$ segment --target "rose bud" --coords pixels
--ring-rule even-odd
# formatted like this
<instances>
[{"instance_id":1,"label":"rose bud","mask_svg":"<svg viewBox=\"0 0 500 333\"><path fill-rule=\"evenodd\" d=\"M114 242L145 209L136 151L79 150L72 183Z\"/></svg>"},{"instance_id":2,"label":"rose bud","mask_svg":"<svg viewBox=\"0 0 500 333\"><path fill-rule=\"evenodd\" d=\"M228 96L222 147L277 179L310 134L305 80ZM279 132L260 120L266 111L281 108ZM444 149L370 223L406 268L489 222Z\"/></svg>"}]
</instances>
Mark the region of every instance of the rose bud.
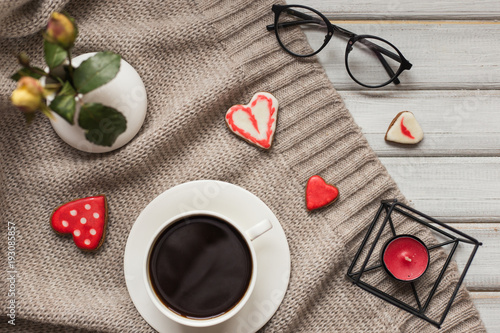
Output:
<instances>
[{"instance_id":1,"label":"rose bud","mask_svg":"<svg viewBox=\"0 0 500 333\"><path fill-rule=\"evenodd\" d=\"M21 110L25 112L33 112L40 108L40 107L43 102L44 94L44 90L39 81L31 77L22 77L18 82L17 88L12 92L11 98L12 104L19 108Z\"/></svg>"},{"instance_id":2,"label":"rose bud","mask_svg":"<svg viewBox=\"0 0 500 333\"><path fill-rule=\"evenodd\" d=\"M30 65L30 60L28 56L25 52L23 52L18 55L18 60L19 64L23 66L24 67L29 67Z\"/></svg>"},{"instance_id":3,"label":"rose bud","mask_svg":"<svg viewBox=\"0 0 500 333\"><path fill-rule=\"evenodd\" d=\"M44 36L47 41L51 43L57 44L65 49L72 47L77 35L77 30L74 24L66 15L56 12L54 12L51 16L48 23L45 35Z\"/></svg>"}]
</instances>

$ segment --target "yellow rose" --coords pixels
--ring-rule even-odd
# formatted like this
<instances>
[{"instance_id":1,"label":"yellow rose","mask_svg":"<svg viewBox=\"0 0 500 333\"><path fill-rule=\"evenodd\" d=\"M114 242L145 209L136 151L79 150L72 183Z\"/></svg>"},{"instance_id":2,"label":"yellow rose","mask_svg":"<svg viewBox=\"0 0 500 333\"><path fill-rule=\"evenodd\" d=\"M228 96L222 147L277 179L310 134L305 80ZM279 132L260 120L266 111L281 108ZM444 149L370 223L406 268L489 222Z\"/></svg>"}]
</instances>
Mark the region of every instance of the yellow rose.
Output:
<instances>
[{"instance_id":1,"label":"yellow rose","mask_svg":"<svg viewBox=\"0 0 500 333\"><path fill-rule=\"evenodd\" d=\"M59 45L65 49L72 47L77 35L77 31L74 24L68 17L63 14L56 12L54 12L51 16L48 23L45 36L45 39L50 42Z\"/></svg>"},{"instance_id":2,"label":"yellow rose","mask_svg":"<svg viewBox=\"0 0 500 333\"><path fill-rule=\"evenodd\" d=\"M12 104L19 108L21 110L25 112L33 112L39 109L43 102L44 94L44 90L39 81L31 77L22 77L18 82L17 88L12 92L11 98Z\"/></svg>"}]
</instances>

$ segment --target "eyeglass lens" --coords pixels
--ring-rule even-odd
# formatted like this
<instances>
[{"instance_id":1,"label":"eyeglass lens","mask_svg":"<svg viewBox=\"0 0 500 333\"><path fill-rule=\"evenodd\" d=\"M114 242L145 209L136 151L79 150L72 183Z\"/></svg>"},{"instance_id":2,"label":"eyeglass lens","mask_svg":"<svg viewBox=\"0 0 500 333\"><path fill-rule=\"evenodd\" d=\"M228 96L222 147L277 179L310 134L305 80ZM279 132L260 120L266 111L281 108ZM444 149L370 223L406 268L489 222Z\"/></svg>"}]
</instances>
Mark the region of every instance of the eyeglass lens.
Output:
<instances>
[{"instance_id":1,"label":"eyeglass lens","mask_svg":"<svg viewBox=\"0 0 500 333\"><path fill-rule=\"evenodd\" d=\"M328 28L322 17L313 11L298 7L294 7L292 8L284 9L280 14L278 18L277 35L282 44L288 51L297 55L304 56L311 55L320 49L325 42L325 39L328 33ZM300 37L304 32L308 38L309 45L304 45Z\"/></svg>"},{"instance_id":2,"label":"eyeglass lens","mask_svg":"<svg viewBox=\"0 0 500 333\"><path fill-rule=\"evenodd\" d=\"M380 40L372 38L361 38L351 45L350 52L348 49L347 64L348 69L353 77L358 81L369 86L375 86L383 84L389 81L395 76L401 65L401 61L397 51L389 44Z\"/></svg>"}]
</instances>

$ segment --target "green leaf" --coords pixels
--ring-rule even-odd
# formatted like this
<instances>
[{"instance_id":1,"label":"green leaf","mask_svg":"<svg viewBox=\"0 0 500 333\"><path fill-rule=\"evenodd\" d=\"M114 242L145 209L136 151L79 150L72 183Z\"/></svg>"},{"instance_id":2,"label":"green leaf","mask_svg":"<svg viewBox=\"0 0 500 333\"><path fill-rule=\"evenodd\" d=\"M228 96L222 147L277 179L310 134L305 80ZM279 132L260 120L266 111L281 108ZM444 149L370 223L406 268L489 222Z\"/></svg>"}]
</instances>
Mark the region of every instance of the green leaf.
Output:
<instances>
[{"instance_id":1,"label":"green leaf","mask_svg":"<svg viewBox=\"0 0 500 333\"><path fill-rule=\"evenodd\" d=\"M11 77L12 80L17 81L23 77L25 76L29 76L38 79L42 76L29 68L22 68L14 74Z\"/></svg>"},{"instance_id":2,"label":"green leaf","mask_svg":"<svg viewBox=\"0 0 500 333\"><path fill-rule=\"evenodd\" d=\"M18 72L14 73L10 78L15 81L16 81L16 82L20 80L22 76L19 74L19 70Z\"/></svg>"},{"instance_id":3,"label":"green leaf","mask_svg":"<svg viewBox=\"0 0 500 333\"><path fill-rule=\"evenodd\" d=\"M74 125L74 116L76 107L76 103L75 98L76 93L75 91L69 82L66 82L59 93L50 104L50 109L54 111L69 123Z\"/></svg>"},{"instance_id":4,"label":"green leaf","mask_svg":"<svg viewBox=\"0 0 500 333\"><path fill-rule=\"evenodd\" d=\"M121 113L115 109L98 103L86 103L81 107L78 122L80 127L86 130L85 135L88 141L101 146L112 146L118 136L126 130L127 121Z\"/></svg>"},{"instance_id":5,"label":"green leaf","mask_svg":"<svg viewBox=\"0 0 500 333\"><path fill-rule=\"evenodd\" d=\"M62 94L76 96L77 94L73 87L72 86L69 82L68 80L67 82L65 82L61 89L62 90L58 93L61 95Z\"/></svg>"},{"instance_id":6,"label":"green leaf","mask_svg":"<svg viewBox=\"0 0 500 333\"><path fill-rule=\"evenodd\" d=\"M80 93L85 94L105 84L114 78L120 69L121 56L110 52L100 52L81 63L79 67L75 69L73 79L76 90Z\"/></svg>"},{"instance_id":7,"label":"green leaf","mask_svg":"<svg viewBox=\"0 0 500 333\"><path fill-rule=\"evenodd\" d=\"M63 63L67 56L67 52L61 47L55 44L51 43L46 40L44 42L44 48L45 60L47 64L51 69L56 67Z\"/></svg>"}]
</instances>

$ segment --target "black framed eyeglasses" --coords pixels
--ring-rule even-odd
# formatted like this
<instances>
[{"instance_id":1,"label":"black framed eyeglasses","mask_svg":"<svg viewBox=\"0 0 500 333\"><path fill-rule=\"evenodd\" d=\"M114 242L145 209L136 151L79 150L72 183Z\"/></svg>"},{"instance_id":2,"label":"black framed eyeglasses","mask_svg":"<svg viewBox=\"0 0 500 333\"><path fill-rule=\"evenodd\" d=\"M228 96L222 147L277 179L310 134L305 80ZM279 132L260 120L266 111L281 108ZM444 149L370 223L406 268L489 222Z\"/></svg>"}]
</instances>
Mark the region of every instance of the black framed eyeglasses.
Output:
<instances>
[{"instance_id":1,"label":"black framed eyeglasses","mask_svg":"<svg viewBox=\"0 0 500 333\"><path fill-rule=\"evenodd\" d=\"M364 87L373 88L382 87L390 83L399 84L398 76L405 70L410 70L412 65L393 44L379 37L371 35L358 35L343 28L333 24L322 14L313 8L301 5L273 5L272 10L275 14L274 24L266 26L268 31L274 30L279 44L287 52L298 57L310 57L320 52L328 43L335 33L349 38L345 54L345 66L350 77L356 82ZM295 37L299 31L307 32L308 46Z\"/></svg>"}]
</instances>

